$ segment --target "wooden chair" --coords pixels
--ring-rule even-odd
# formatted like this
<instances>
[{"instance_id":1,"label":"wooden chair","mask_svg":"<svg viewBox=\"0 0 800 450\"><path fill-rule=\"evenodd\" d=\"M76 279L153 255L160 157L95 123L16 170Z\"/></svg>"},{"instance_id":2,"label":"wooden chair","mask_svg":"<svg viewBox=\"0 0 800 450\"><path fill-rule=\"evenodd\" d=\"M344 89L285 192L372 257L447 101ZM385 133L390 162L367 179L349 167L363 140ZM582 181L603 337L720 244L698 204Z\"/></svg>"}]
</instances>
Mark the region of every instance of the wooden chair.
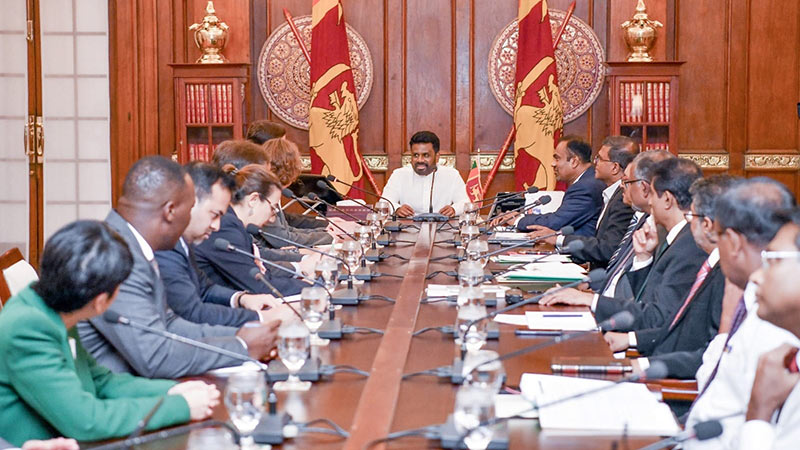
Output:
<instances>
[{"instance_id":1,"label":"wooden chair","mask_svg":"<svg viewBox=\"0 0 800 450\"><path fill-rule=\"evenodd\" d=\"M32 282L37 280L38 276L35 270L23 257L18 248L12 248L0 256L0 308L10 298Z\"/></svg>"}]
</instances>

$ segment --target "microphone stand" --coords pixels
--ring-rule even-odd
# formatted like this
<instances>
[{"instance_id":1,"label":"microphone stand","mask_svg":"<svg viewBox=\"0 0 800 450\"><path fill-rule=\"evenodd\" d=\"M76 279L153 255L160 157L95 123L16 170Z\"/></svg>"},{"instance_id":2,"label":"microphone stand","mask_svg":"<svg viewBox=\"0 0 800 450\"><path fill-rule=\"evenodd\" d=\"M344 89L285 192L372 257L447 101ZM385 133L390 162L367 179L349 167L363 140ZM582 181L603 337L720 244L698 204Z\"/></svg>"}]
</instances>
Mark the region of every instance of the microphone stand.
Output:
<instances>
[{"instance_id":1,"label":"microphone stand","mask_svg":"<svg viewBox=\"0 0 800 450\"><path fill-rule=\"evenodd\" d=\"M320 197L316 194L312 192L308 194L308 198L313 201L317 201L322 203L358 223L360 224L364 222L353 215L333 204L326 201Z\"/></svg>"}]
</instances>

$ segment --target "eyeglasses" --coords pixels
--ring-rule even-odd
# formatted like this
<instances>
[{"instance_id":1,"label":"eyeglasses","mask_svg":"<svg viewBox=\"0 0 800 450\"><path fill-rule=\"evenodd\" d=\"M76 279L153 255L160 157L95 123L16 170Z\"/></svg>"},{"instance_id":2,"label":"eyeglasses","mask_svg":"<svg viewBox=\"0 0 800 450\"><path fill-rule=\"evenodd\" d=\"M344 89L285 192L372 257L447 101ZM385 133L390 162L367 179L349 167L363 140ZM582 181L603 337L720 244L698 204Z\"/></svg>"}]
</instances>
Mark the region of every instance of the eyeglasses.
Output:
<instances>
[{"instance_id":1,"label":"eyeglasses","mask_svg":"<svg viewBox=\"0 0 800 450\"><path fill-rule=\"evenodd\" d=\"M272 210L275 215L280 214L281 210L282 211L280 206L278 203L277 205L273 203L268 199L266 199L264 200L268 203Z\"/></svg>"},{"instance_id":2,"label":"eyeglasses","mask_svg":"<svg viewBox=\"0 0 800 450\"><path fill-rule=\"evenodd\" d=\"M604 162L613 162L609 159L601 158L599 154L598 154L594 157L593 161L595 165L596 164L601 161Z\"/></svg>"},{"instance_id":3,"label":"eyeglasses","mask_svg":"<svg viewBox=\"0 0 800 450\"><path fill-rule=\"evenodd\" d=\"M633 179L631 180L623 180L621 184L625 187L629 187L629 185L634 183L641 182L646 184L650 184L649 183L647 180L641 179Z\"/></svg>"},{"instance_id":4,"label":"eyeglasses","mask_svg":"<svg viewBox=\"0 0 800 450\"><path fill-rule=\"evenodd\" d=\"M690 212L686 212L685 211L684 216L687 221L692 221L693 218L698 218L702 219L708 216L704 214L698 214Z\"/></svg>"},{"instance_id":5,"label":"eyeglasses","mask_svg":"<svg viewBox=\"0 0 800 450\"><path fill-rule=\"evenodd\" d=\"M780 261L786 259L796 259L800 262L800 251L762 251L761 253L762 265L765 270L772 266L776 264Z\"/></svg>"}]
</instances>

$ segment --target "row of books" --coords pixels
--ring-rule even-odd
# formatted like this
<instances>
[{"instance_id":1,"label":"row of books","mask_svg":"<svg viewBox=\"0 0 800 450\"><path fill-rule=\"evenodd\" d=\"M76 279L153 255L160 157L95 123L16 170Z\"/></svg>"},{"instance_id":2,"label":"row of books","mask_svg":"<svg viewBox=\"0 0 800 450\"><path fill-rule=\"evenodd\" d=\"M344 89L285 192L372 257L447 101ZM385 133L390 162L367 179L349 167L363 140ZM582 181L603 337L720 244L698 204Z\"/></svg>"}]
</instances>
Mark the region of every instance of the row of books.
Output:
<instances>
[{"instance_id":1,"label":"row of books","mask_svg":"<svg viewBox=\"0 0 800 450\"><path fill-rule=\"evenodd\" d=\"M188 124L207 123L233 123L233 106L232 85L228 84L186 84L186 120Z\"/></svg>"},{"instance_id":2,"label":"row of books","mask_svg":"<svg viewBox=\"0 0 800 450\"><path fill-rule=\"evenodd\" d=\"M209 146L209 144L189 143L188 146L188 155L189 161L211 161L211 156L216 146Z\"/></svg>"},{"instance_id":3,"label":"row of books","mask_svg":"<svg viewBox=\"0 0 800 450\"><path fill-rule=\"evenodd\" d=\"M644 83L620 83L620 102L621 120L623 123L650 122L669 122L670 118L670 86L668 82L648 82Z\"/></svg>"},{"instance_id":4,"label":"row of books","mask_svg":"<svg viewBox=\"0 0 800 450\"><path fill-rule=\"evenodd\" d=\"M669 150L669 144L666 142L657 142L651 143L649 142L645 144L645 149L646 151L653 150Z\"/></svg>"}]
</instances>

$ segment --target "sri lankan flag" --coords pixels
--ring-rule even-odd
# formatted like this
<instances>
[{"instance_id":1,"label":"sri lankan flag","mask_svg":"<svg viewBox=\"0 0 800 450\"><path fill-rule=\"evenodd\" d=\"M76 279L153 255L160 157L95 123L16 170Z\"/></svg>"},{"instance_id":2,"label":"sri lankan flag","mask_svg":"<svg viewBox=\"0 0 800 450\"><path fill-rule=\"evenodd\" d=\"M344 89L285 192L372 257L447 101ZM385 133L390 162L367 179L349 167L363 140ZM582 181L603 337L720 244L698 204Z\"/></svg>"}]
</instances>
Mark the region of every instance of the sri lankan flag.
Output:
<instances>
[{"instance_id":1,"label":"sri lankan flag","mask_svg":"<svg viewBox=\"0 0 800 450\"><path fill-rule=\"evenodd\" d=\"M559 91L551 28L546 0L520 0L518 16L518 47L515 82L516 86L514 121L516 131L515 146L515 167L516 189L521 190L535 185L542 189L551 190L556 188L555 176L551 165L555 144L562 134L563 113Z\"/></svg>"},{"instance_id":2,"label":"sri lankan flag","mask_svg":"<svg viewBox=\"0 0 800 450\"><path fill-rule=\"evenodd\" d=\"M311 88L311 97L309 115L309 140L312 172L325 175L332 174L340 180L363 188L363 171L358 145L358 134L359 120L355 86L352 73L342 5L340 0L312 0L312 36L310 72ZM364 198L362 193L340 183L335 183L336 188L341 192L357 198Z\"/></svg>"},{"instance_id":3,"label":"sri lankan flag","mask_svg":"<svg viewBox=\"0 0 800 450\"><path fill-rule=\"evenodd\" d=\"M480 175L480 170L476 161L472 161L472 166L467 179L466 184L466 188L468 196L471 202L478 202L483 198L482 193L482 189Z\"/></svg>"}]
</instances>

